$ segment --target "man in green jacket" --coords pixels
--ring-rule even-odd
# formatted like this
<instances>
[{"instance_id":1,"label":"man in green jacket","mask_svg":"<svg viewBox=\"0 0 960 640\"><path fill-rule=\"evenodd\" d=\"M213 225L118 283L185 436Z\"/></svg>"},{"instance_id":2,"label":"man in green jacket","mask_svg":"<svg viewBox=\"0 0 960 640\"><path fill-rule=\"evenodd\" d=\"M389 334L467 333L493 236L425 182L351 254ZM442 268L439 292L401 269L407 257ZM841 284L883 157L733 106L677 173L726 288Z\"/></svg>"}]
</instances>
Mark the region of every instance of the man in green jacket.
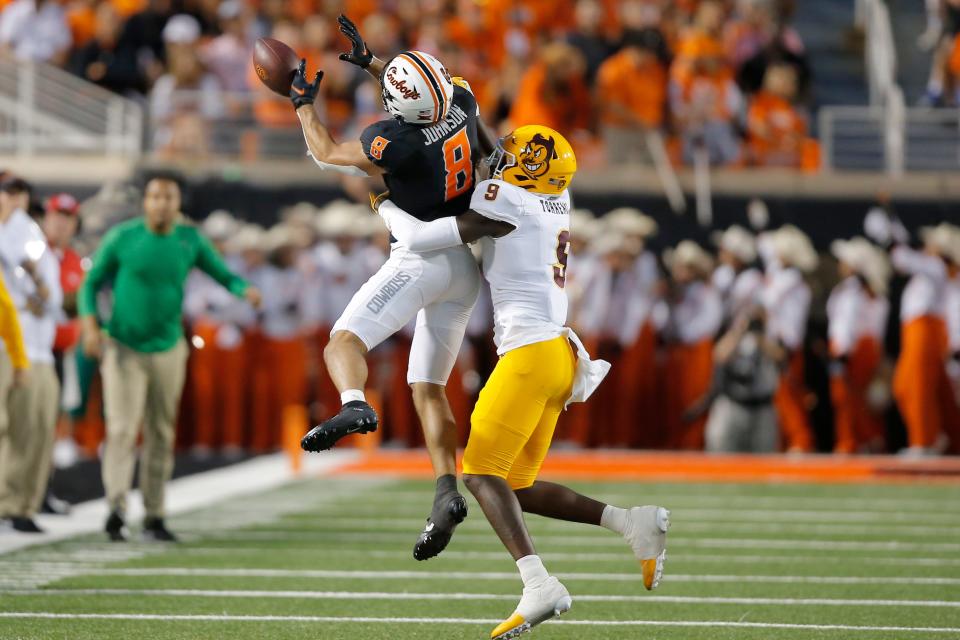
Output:
<instances>
[{"instance_id":1,"label":"man in green jacket","mask_svg":"<svg viewBox=\"0 0 960 640\"><path fill-rule=\"evenodd\" d=\"M261 293L230 270L196 227L181 222L179 184L171 177L156 177L147 183L143 200L144 216L118 225L105 236L81 290L78 304L83 324L83 350L93 358L102 355L101 374L103 382L107 432L102 464L102 477L111 512L104 528L112 541L126 541L124 514L127 494L132 485L136 444L142 422L145 426L140 471L140 485L146 512L143 534L146 540L177 541L164 525L164 488L172 473L176 414L185 377L188 349L182 330L181 313L185 281L192 268L199 268L236 295L258 307ZM106 341L97 316L97 295L102 286L113 282L112 312L106 325Z\"/></svg>"}]
</instances>

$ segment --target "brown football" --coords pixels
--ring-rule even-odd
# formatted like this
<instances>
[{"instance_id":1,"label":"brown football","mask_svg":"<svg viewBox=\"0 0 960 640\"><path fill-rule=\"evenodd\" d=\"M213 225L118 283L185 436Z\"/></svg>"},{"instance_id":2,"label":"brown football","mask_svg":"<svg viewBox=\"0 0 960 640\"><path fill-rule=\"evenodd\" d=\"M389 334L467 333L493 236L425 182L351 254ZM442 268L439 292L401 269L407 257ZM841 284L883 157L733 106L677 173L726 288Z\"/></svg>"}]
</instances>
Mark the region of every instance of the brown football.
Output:
<instances>
[{"instance_id":1,"label":"brown football","mask_svg":"<svg viewBox=\"0 0 960 640\"><path fill-rule=\"evenodd\" d=\"M300 59L296 52L284 43L272 38L261 38L256 41L253 51L252 60L256 74L267 87L276 93L285 97L289 96L292 80L299 64Z\"/></svg>"}]
</instances>

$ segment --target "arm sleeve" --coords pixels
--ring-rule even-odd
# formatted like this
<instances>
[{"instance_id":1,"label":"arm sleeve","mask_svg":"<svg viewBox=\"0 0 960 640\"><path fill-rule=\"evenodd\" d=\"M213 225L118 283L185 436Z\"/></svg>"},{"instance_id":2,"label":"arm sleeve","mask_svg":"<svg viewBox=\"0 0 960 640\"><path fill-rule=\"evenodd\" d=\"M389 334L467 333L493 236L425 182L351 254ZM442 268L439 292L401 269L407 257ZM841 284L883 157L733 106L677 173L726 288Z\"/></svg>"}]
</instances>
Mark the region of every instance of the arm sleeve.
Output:
<instances>
[{"instance_id":1,"label":"arm sleeve","mask_svg":"<svg viewBox=\"0 0 960 640\"><path fill-rule=\"evenodd\" d=\"M96 316L96 296L102 285L115 275L119 265L118 259L119 231L115 230L106 235L94 257L92 267L87 273L78 295L79 316Z\"/></svg>"},{"instance_id":2,"label":"arm sleeve","mask_svg":"<svg viewBox=\"0 0 960 640\"><path fill-rule=\"evenodd\" d=\"M0 337L4 342L11 361L15 369L24 369L29 366L19 322L15 306L7 290L2 278L0 276Z\"/></svg>"},{"instance_id":3,"label":"arm sleeve","mask_svg":"<svg viewBox=\"0 0 960 640\"><path fill-rule=\"evenodd\" d=\"M520 220L523 210L523 202L520 195L514 191L515 187L500 180L485 180L477 185L471 199L470 209L485 217L510 224L516 228L520 226Z\"/></svg>"},{"instance_id":4,"label":"arm sleeve","mask_svg":"<svg viewBox=\"0 0 960 640\"><path fill-rule=\"evenodd\" d=\"M457 246L463 244L455 216L447 217L428 222L421 221L402 210L390 200L386 200L379 206L379 213L384 219L393 236L404 246L415 252L423 252L437 250Z\"/></svg>"},{"instance_id":5,"label":"arm sleeve","mask_svg":"<svg viewBox=\"0 0 960 640\"><path fill-rule=\"evenodd\" d=\"M245 280L230 270L209 241L198 233L197 237L199 245L195 265L227 289L234 295L238 297L242 297L250 285Z\"/></svg>"},{"instance_id":6,"label":"arm sleeve","mask_svg":"<svg viewBox=\"0 0 960 640\"><path fill-rule=\"evenodd\" d=\"M902 245L897 245L891 253L891 259L894 266L899 272L915 275L923 275L939 281L946 280L946 268L943 262L936 257L925 254Z\"/></svg>"}]
</instances>

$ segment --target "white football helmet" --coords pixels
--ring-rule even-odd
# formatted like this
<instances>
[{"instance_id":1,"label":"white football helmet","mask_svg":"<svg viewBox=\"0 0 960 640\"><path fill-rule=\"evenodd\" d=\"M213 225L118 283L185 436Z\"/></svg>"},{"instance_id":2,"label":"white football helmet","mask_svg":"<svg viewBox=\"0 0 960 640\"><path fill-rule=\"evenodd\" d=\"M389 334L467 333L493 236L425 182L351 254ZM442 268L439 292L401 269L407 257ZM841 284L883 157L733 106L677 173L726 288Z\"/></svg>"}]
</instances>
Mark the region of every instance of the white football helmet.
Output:
<instances>
[{"instance_id":1,"label":"white football helmet","mask_svg":"<svg viewBox=\"0 0 960 640\"><path fill-rule=\"evenodd\" d=\"M439 122L447 116L453 99L454 85L449 73L439 60L429 54L418 51L406 51L399 54L386 63L381 79L383 104L386 111L398 119L411 124L427 125Z\"/></svg>"}]
</instances>

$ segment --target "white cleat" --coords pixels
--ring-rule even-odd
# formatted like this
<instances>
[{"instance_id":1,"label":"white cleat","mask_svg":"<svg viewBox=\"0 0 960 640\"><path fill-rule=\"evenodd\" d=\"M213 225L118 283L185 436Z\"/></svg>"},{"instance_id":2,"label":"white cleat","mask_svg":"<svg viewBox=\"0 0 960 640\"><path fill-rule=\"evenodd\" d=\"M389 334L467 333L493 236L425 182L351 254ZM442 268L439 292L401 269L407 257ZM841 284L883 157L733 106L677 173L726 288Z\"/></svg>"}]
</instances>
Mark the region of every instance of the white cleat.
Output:
<instances>
[{"instance_id":1,"label":"white cleat","mask_svg":"<svg viewBox=\"0 0 960 640\"><path fill-rule=\"evenodd\" d=\"M629 508L624 536L630 545L641 566L644 585L647 590L656 589L662 577L664 562L666 558L666 534L670 525L669 521L670 511L655 505Z\"/></svg>"},{"instance_id":2,"label":"white cleat","mask_svg":"<svg viewBox=\"0 0 960 640\"><path fill-rule=\"evenodd\" d=\"M538 588L525 588L518 607L512 615L491 632L491 640L507 640L519 637L541 623L569 611L572 605L572 599L568 591L556 578L551 576Z\"/></svg>"}]
</instances>

